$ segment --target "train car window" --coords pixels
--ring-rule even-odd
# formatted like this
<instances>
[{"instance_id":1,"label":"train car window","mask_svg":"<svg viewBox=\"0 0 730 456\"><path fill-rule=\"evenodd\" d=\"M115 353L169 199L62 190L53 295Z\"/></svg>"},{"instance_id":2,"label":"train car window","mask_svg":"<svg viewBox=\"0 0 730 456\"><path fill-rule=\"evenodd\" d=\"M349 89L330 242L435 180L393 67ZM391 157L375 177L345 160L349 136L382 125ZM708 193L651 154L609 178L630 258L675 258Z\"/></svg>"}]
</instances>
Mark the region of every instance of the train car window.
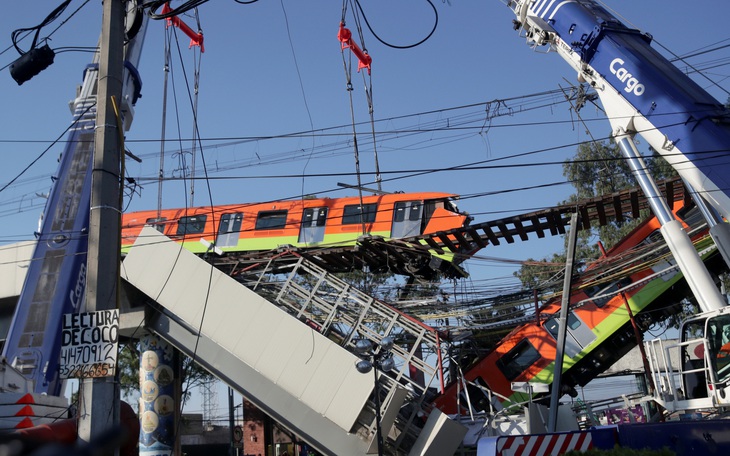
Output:
<instances>
[{"instance_id":1,"label":"train car window","mask_svg":"<svg viewBox=\"0 0 730 456\"><path fill-rule=\"evenodd\" d=\"M556 318L552 317L546 322L544 326L553 337L557 340L559 329L559 324ZM581 320L576 317L573 313L568 313L568 328L571 330L576 330L583 324Z\"/></svg>"},{"instance_id":2,"label":"train car window","mask_svg":"<svg viewBox=\"0 0 730 456\"><path fill-rule=\"evenodd\" d=\"M255 228L257 230L261 230L282 229L286 227L287 210L279 210L277 211L262 211L258 213Z\"/></svg>"},{"instance_id":3,"label":"train car window","mask_svg":"<svg viewBox=\"0 0 730 456\"><path fill-rule=\"evenodd\" d=\"M534 363L542 357L532 344L526 339L524 339L511 350L497 360L496 364L505 377L510 381L515 379Z\"/></svg>"},{"instance_id":4,"label":"train car window","mask_svg":"<svg viewBox=\"0 0 730 456\"><path fill-rule=\"evenodd\" d=\"M565 343L564 347L565 355L571 358L575 357L582 351L582 347L576 338L576 336L572 331L579 329L582 323L572 312L568 316L568 329L566 333ZM554 316L544 323L544 327L557 342L559 331L559 323L556 317Z\"/></svg>"},{"instance_id":5,"label":"train car window","mask_svg":"<svg viewBox=\"0 0 730 456\"><path fill-rule=\"evenodd\" d=\"M568 314L568 326L571 330L575 330L579 328L582 323L573 313L569 313L571 314Z\"/></svg>"},{"instance_id":6,"label":"train car window","mask_svg":"<svg viewBox=\"0 0 730 456\"><path fill-rule=\"evenodd\" d=\"M554 316L545 322L545 327L548 331L553 337L553 339L558 340L558 321ZM568 327L574 331L579 328L584 323L572 313L568 313Z\"/></svg>"},{"instance_id":7,"label":"train car window","mask_svg":"<svg viewBox=\"0 0 730 456\"><path fill-rule=\"evenodd\" d=\"M325 228L328 210L328 207L319 207L315 208L308 208L303 211L303 213L298 242L307 244L323 242L325 233Z\"/></svg>"},{"instance_id":8,"label":"train car window","mask_svg":"<svg viewBox=\"0 0 730 456\"><path fill-rule=\"evenodd\" d=\"M559 323L557 319L558 318L552 317L544 323L544 327L553 337L553 338L557 340L557 338L559 330Z\"/></svg>"},{"instance_id":9,"label":"train car window","mask_svg":"<svg viewBox=\"0 0 730 456\"><path fill-rule=\"evenodd\" d=\"M225 213L221 215L219 229L219 235L240 232L243 217L243 213Z\"/></svg>"},{"instance_id":10,"label":"train car window","mask_svg":"<svg viewBox=\"0 0 730 456\"><path fill-rule=\"evenodd\" d=\"M196 234L201 233L204 231L207 218L207 215L196 215L192 216L181 217L178 221L178 225L176 234L179 235Z\"/></svg>"},{"instance_id":11,"label":"train car window","mask_svg":"<svg viewBox=\"0 0 730 456\"><path fill-rule=\"evenodd\" d=\"M422 213L422 205L420 201L404 201L402 202L396 202L394 209L394 222L402 222L406 220L411 221L420 221Z\"/></svg>"},{"instance_id":12,"label":"train car window","mask_svg":"<svg viewBox=\"0 0 730 456\"><path fill-rule=\"evenodd\" d=\"M444 208L452 212L458 213L459 211L458 205L457 205L456 201L452 199L449 199L444 201Z\"/></svg>"},{"instance_id":13,"label":"train car window","mask_svg":"<svg viewBox=\"0 0 730 456\"><path fill-rule=\"evenodd\" d=\"M686 223L690 227L698 226L702 222L704 222L704 219L701 213L696 206L693 206L688 209L686 206L677 211L677 216Z\"/></svg>"},{"instance_id":14,"label":"train car window","mask_svg":"<svg viewBox=\"0 0 730 456\"><path fill-rule=\"evenodd\" d=\"M395 204L394 213L394 217L393 221L396 222L401 222L405 220L406 206L406 202L398 202Z\"/></svg>"},{"instance_id":15,"label":"train car window","mask_svg":"<svg viewBox=\"0 0 730 456\"><path fill-rule=\"evenodd\" d=\"M654 261L654 265L650 269L657 273L662 273L660 278L666 282L670 280L679 272L676 268L670 271L666 270L677 263L671 255L667 258L662 258L663 252L657 248L655 252L652 252L643 260L647 262ZM655 230L642 241L640 245L646 246L655 243L664 243L663 236L659 230Z\"/></svg>"},{"instance_id":16,"label":"train car window","mask_svg":"<svg viewBox=\"0 0 730 456\"><path fill-rule=\"evenodd\" d=\"M348 205L344 207L342 222L343 225L366 223L371 223L375 221L377 210L377 204L374 203L362 205Z\"/></svg>"},{"instance_id":17,"label":"train car window","mask_svg":"<svg viewBox=\"0 0 730 456\"><path fill-rule=\"evenodd\" d=\"M422 209L422 205L418 202L413 202L411 205L409 213L408 220L413 221L418 221L421 219Z\"/></svg>"},{"instance_id":18,"label":"train car window","mask_svg":"<svg viewBox=\"0 0 730 456\"><path fill-rule=\"evenodd\" d=\"M615 282L614 282L607 286L601 288L602 285L595 286L587 288L584 291L589 297L598 296L592 299L593 303L600 308L604 307L616 294L618 290L627 286L632 283L630 277L625 277Z\"/></svg>"},{"instance_id":19,"label":"train car window","mask_svg":"<svg viewBox=\"0 0 730 456\"><path fill-rule=\"evenodd\" d=\"M145 223L146 225L150 225L158 231L164 234L164 230L166 225L164 222L168 220L167 219L166 217L162 217L158 218L148 218Z\"/></svg>"},{"instance_id":20,"label":"train car window","mask_svg":"<svg viewBox=\"0 0 730 456\"><path fill-rule=\"evenodd\" d=\"M302 220L302 227L308 228L311 227L318 227L325 226L328 211L328 207L320 207L318 208L310 208L304 209Z\"/></svg>"},{"instance_id":21,"label":"train car window","mask_svg":"<svg viewBox=\"0 0 730 456\"><path fill-rule=\"evenodd\" d=\"M240 236L243 217L243 213L225 213L221 215L216 243L217 247L232 247L237 245Z\"/></svg>"},{"instance_id":22,"label":"train car window","mask_svg":"<svg viewBox=\"0 0 730 456\"><path fill-rule=\"evenodd\" d=\"M641 243L647 245L653 243L661 241L663 241L663 236L659 230L655 230L647 236L645 240Z\"/></svg>"},{"instance_id":23,"label":"train car window","mask_svg":"<svg viewBox=\"0 0 730 456\"><path fill-rule=\"evenodd\" d=\"M402 201L396 203L394 207L391 237L396 239L420 235L423 229L422 224L423 203L420 201Z\"/></svg>"}]
</instances>

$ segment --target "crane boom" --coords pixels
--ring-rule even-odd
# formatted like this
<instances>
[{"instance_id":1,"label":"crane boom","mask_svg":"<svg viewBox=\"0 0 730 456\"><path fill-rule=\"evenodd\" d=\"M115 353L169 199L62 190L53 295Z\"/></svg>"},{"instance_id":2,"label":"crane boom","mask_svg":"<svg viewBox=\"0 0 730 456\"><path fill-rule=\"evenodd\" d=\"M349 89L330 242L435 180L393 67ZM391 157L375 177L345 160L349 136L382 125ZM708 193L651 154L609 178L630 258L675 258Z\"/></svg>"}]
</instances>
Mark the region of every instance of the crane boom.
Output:
<instances>
[{"instance_id":1,"label":"crane boom","mask_svg":"<svg viewBox=\"0 0 730 456\"><path fill-rule=\"evenodd\" d=\"M508 3L516 14L515 27L524 31L528 44L535 47L548 45L576 70L580 82L587 82L596 90L607 113L613 129L640 135L675 168L685 181L701 193L723 217L730 220L730 164L726 159L730 137L730 111L722 104L651 46L652 36L626 26L593 0L515 0Z\"/></svg>"},{"instance_id":2,"label":"crane boom","mask_svg":"<svg viewBox=\"0 0 730 456\"><path fill-rule=\"evenodd\" d=\"M662 224L661 230L702 311L715 311L725 306L725 302L686 234L659 195L632 138L639 134L672 165L689 186L701 194L719 214L730 220L730 165L725 158L730 139L730 111L649 45L652 37L626 26L594 0L509 0L508 4L515 14L514 27L526 36L527 43L535 48L545 46L557 52L577 73L579 82L590 84L596 91L611 123L613 135L648 198L653 202L652 209Z\"/></svg>"},{"instance_id":3,"label":"crane boom","mask_svg":"<svg viewBox=\"0 0 730 456\"><path fill-rule=\"evenodd\" d=\"M86 286L87 257L92 165L94 152L98 51L92 63L87 67L79 94L72 104L73 121L44 212L37 243L2 353L11 365L33 382L33 392L57 396L61 394L62 383L58 373L62 319L64 314L82 310ZM133 116L132 107L140 95L141 83L137 71L147 20L143 14L128 16L128 27L135 33L126 46L124 88L121 106L125 122L125 130L129 128Z\"/></svg>"}]
</instances>

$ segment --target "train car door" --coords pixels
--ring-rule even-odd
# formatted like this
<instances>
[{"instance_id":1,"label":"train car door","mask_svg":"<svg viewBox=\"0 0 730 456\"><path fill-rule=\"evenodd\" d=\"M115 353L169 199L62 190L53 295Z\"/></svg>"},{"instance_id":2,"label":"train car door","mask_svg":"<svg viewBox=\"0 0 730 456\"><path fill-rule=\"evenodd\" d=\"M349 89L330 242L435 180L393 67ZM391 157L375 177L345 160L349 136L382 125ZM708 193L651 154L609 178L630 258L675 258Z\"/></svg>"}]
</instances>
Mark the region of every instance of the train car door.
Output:
<instances>
[{"instance_id":1,"label":"train car door","mask_svg":"<svg viewBox=\"0 0 730 456\"><path fill-rule=\"evenodd\" d=\"M567 323L568 325L566 333L565 350L565 356L572 358L579 354L583 348L587 346L595 340L596 336L590 328L577 316L572 311L568 315ZM557 342L558 330L558 322L557 317L553 316L545 322L544 326Z\"/></svg>"},{"instance_id":2,"label":"train car door","mask_svg":"<svg viewBox=\"0 0 730 456\"><path fill-rule=\"evenodd\" d=\"M313 208L306 208L303 212L299 235L298 242L306 244L319 243L323 242L325 233L325 228L328 210L328 207L317 207Z\"/></svg>"},{"instance_id":3,"label":"train car door","mask_svg":"<svg viewBox=\"0 0 730 456\"><path fill-rule=\"evenodd\" d=\"M219 228L216 243L217 247L234 247L238 245L243 217L243 213L225 213L220 216Z\"/></svg>"},{"instance_id":4,"label":"train car door","mask_svg":"<svg viewBox=\"0 0 730 456\"><path fill-rule=\"evenodd\" d=\"M421 230L423 211L423 201L402 201L395 203L394 208L391 238L398 239L417 235L421 234Z\"/></svg>"}]
</instances>

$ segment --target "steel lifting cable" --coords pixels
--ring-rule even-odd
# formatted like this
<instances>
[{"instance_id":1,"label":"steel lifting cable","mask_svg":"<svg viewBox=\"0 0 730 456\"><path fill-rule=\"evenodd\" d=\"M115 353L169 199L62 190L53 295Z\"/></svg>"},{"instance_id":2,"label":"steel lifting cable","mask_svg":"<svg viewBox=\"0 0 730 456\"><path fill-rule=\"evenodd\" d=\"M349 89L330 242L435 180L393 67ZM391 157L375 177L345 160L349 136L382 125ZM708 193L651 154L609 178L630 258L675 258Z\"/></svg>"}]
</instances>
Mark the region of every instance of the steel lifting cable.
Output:
<instances>
[{"instance_id":1,"label":"steel lifting cable","mask_svg":"<svg viewBox=\"0 0 730 456\"><path fill-rule=\"evenodd\" d=\"M196 159L196 154L197 150L196 146L198 141L198 120L197 122L198 107L200 72L203 49L201 45L200 50L200 59L197 58L197 51L193 52L194 67L193 90L194 90L193 97L193 133L191 151L191 168L190 191L190 205L194 208L194 194ZM197 8L195 8L195 19L199 31L202 30ZM201 155L203 152L201 149Z\"/></svg>"},{"instance_id":2,"label":"steel lifting cable","mask_svg":"<svg viewBox=\"0 0 730 456\"><path fill-rule=\"evenodd\" d=\"M350 118L352 122L352 142L355 153L355 173L357 176L357 191L360 198L360 223L362 226L362 234L367 234L367 229L365 225L365 206L362 195L362 181L360 175L360 154L357 145L357 128L355 122L355 111L352 98L352 65L351 63L352 55L350 55L350 63L345 57L345 49L350 49L359 56L361 66L363 61L357 51L359 48L353 47L352 39L352 35L349 30L345 28L345 14L347 11L347 0L343 0L342 11L342 19L340 22L340 30L338 34L338 38L342 44L339 49L342 55L342 64L345 71L346 86L347 92L350 98Z\"/></svg>"},{"instance_id":3,"label":"steel lifting cable","mask_svg":"<svg viewBox=\"0 0 730 456\"><path fill-rule=\"evenodd\" d=\"M363 80L363 84L366 97L368 104L368 108L370 120L376 178L377 190L382 191L381 185L382 179L380 172L379 165L375 133L374 116L374 110L372 92L371 64L372 60L367 51L364 41L364 36L358 15L357 10L353 8L355 16L355 20L358 36L362 45L362 54L366 57L365 61L367 70L367 75L368 81L364 72L361 72ZM363 61L361 60L359 65L358 72L362 69Z\"/></svg>"},{"instance_id":4,"label":"steel lifting cable","mask_svg":"<svg viewBox=\"0 0 730 456\"><path fill-rule=\"evenodd\" d=\"M162 140L161 144L158 192L158 220L161 216L162 204L162 184L164 176L164 157L168 83L168 75L170 71L170 42L174 33L168 32L171 26L182 31L190 39L190 48L199 48L201 55L205 52L204 39L197 9L197 5L180 5L187 8L172 10L168 3L160 1L160 5L152 5L153 10L162 5L161 15L150 14L153 19L164 19L166 23L166 31L164 55L164 69L165 75L164 79L163 94ZM193 206L196 145L198 136L197 121L197 110L199 87L200 60L196 58L194 53L194 80L193 127L191 177L190 191L191 199L189 205ZM177 16L191 9L195 9L195 16L198 32L194 31Z\"/></svg>"},{"instance_id":5,"label":"steel lifting cable","mask_svg":"<svg viewBox=\"0 0 730 456\"><path fill-rule=\"evenodd\" d=\"M165 28L164 51L164 64L163 68L164 74L163 84L162 113L161 138L160 145L160 156L158 178L159 178L158 187L157 222L161 221L163 187L164 177L164 160L165 150L167 102L168 94L168 83L170 68L170 46L169 42L171 38L171 34L168 27Z\"/></svg>"},{"instance_id":6,"label":"steel lifting cable","mask_svg":"<svg viewBox=\"0 0 730 456\"><path fill-rule=\"evenodd\" d=\"M372 59L363 45L362 50L352 39L352 32L345 27L345 18L347 14L347 0L342 1L342 17L340 21L340 27L337 37L341 43L342 61L347 81L346 87L350 97L350 115L352 123L353 143L355 154L355 171L357 175L357 185L360 198L360 218L363 234L367 234L362 193L362 183L360 169L360 152L358 147L354 105L352 97L352 53L358 58L357 71L367 70L369 79L371 76L371 67ZM375 142L375 123L372 93L372 78L369 84L365 77L365 72L363 71L363 84L368 104L368 111L370 115L370 126L373 139L373 150L375 158L375 180L378 186L377 191L382 193L382 178L380 174L380 165L378 161L378 154ZM361 41L364 41L362 30L358 16L357 9L353 8L358 35ZM348 48L351 52L349 63L345 57L344 50Z\"/></svg>"}]
</instances>

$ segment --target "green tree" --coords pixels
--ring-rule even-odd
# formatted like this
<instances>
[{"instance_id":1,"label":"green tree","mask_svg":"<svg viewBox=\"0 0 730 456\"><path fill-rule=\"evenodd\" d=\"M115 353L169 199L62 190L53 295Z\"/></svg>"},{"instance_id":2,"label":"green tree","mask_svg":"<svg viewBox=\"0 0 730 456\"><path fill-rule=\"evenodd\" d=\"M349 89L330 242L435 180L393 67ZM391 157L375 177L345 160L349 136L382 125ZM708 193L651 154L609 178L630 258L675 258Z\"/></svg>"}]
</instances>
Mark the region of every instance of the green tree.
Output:
<instances>
[{"instance_id":1,"label":"green tree","mask_svg":"<svg viewBox=\"0 0 730 456\"><path fill-rule=\"evenodd\" d=\"M139 391L140 387L139 381L140 352L138 343L135 341L131 341L121 347L118 355L117 366L121 391L124 398L134 398ZM184 394L183 401L187 401L189 398L193 389L205 382L212 380L214 376L197 364L193 362L191 358L184 356L182 369L183 375L181 382Z\"/></svg>"},{"instance_id":2,"label":"green tree","mask_svg":"<svg viewBox=\"0 0 730 456\"><path fill-rule=\"evenodd\" d=\"M616 144L609 141L584 143L579 146L575 156L563 164L563 174L577 191L560 204L566 204L618 192L637 185L631 170ZM632 219L630 214L625 214L622 222L613 221L602 227L597 227L579 232L576 247L576 264L578 271L584 261L599 256L597 240L608 250L624 237L644 219L650 215L650 211L644 210L638 219ZM555 291L557 287L562 287L562 272L565 261L565 254L561 252L540 260L528 259L515 276L520 279L525 289L539 289L545 291ZM652 155L644 158L650 173L656 181L676 175L676 171L655 151L650 148Z\"/></svg>"}]
</instances>

